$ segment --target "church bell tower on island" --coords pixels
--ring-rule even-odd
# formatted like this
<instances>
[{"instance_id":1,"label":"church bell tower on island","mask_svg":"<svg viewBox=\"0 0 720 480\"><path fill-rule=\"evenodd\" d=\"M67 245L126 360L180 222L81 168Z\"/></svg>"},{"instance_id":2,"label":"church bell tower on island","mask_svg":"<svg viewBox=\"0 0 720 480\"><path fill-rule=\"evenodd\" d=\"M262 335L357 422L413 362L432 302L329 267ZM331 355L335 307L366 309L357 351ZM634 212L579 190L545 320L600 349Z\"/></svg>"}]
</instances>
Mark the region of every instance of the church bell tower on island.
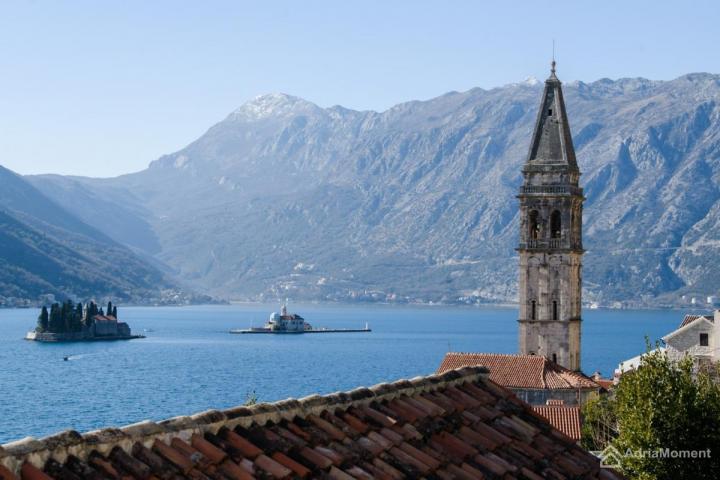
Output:
<instances>
[{"instance_id":1,"label":"church bell tower on island","mask_svg":"<svg viewBox=\"0 0 720 480\"><path fill-rule=\"evenodd\" d=\"M527 160L522 170L524 181L518 196L520 203L519 278L519 349L521 354L541 355L571 370L580 371L581 306L582 224L583 191L579 186L580 173L577 164L560 82L555 73L555 60L549 77L546 81Z\"/></svg>"}]
</instances>

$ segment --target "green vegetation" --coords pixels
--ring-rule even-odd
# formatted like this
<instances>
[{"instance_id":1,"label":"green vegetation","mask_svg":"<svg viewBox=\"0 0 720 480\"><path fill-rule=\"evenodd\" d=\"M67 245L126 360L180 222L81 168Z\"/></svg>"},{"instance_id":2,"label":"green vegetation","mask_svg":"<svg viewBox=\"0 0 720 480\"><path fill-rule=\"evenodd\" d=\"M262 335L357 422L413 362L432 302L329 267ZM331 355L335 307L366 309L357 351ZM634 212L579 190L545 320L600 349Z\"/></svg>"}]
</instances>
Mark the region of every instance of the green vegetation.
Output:
<instances>
[{"instance_id":1,"label":"green vegetation","mask_svg":"<svg viewBox=\"0 0 720 480\"><path fill-rule=\"evenodd\" d=\"M253 391L246 393L246 398L244 403L242 404L245 406L250 406L254 405L258 403L258 398L256 393L253 389Z\"/></svg>"},{"instance_id":2,"label":"green vegetation","mask_svg":"<svg viewBox=\"0 0 720 480\"><path fill-rule=\"evenodd\" d=\"M74 304L70 299L61 304L57 303L52 304L49 311L44 305L38 318L37 326L35 330L39 333L64 333L81 332L91 326L96 315L104 315L103 309L98 307L95 303L91 301L84 306L80 303ZM108 309L117 319L117 307L108 302Z\"/></svg>"},{"instance_id":3,"label":"green vegetation","mask_svg":"<svg viewBox=\"0 0 720 480\"><path fill-rule=\"evenodd\" d=\"M611 394L587 403L583 408L584 421L582 442L585 449L602 450L610 444L620 452L621 470L627 477L639 479L715 479L720 468L720 385L714 381L716 367L700 369L694 367L692 359L688 357L679 362L672 362L662 351L650 351L650 345L637 370L625 373ZM662 456L663 452L708 452L709 458L679 458L685 454ZM641 455L625 455L629 452L651 452Z\"/></svg>"}]
</instances>

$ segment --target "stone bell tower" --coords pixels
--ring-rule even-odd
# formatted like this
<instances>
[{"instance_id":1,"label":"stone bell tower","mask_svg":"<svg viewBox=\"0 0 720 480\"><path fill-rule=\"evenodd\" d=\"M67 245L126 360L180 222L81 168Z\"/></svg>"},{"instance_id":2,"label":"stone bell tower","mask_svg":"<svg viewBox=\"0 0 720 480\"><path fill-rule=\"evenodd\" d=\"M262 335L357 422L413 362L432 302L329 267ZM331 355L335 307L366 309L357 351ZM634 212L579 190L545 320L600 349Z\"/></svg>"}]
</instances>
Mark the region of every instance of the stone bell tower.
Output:
<instances>
[{"instance_id":1,"label":"stone bell tower","mask_svg":"<svg viewBox=\"0 0 720 480\"><path fill-rule=\"evenodd\" d=\"M520 203L519 284L519 353L541 355L571 370L580 370L581 306L582 223L583 190L578 186L580 173L577 164L560 82L556 76L554 60L550 76L546 81L527 160L522 170L524 181L518 196Z\"/></svg>"}]
</instances>

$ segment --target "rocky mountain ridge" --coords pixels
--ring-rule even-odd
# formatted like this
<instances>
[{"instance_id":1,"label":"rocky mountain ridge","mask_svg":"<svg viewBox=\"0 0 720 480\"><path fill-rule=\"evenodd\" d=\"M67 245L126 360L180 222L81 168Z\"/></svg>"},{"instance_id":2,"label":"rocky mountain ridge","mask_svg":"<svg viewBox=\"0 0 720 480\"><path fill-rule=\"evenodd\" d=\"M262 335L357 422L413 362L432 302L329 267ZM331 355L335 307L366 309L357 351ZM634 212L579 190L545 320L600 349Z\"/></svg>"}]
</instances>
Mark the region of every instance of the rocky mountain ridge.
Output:
<instances>
[{"instance_id":1,"label":"rocky mountain ridge","mask_svg":"<svg viewBox=\"0 0 720 480\"><path fill-rule=\"evenodd\" d=\"M84 220L101 210L121 212L128 225L122 239L175 268L180 276L207 291L238 299L273 300L287 296L300 299L447 302L511 302L516 295L517 192L541 93L542 83L527 81L498 88L451 92L431 100L402 103L384 112L356 111L337 106L326 109L287 94L263 95L242 106L186 148L156 160L143 172L104 180L50 176L29 177L35 185L57 192L72 190L84 193L53 199ZM585 247L585 299L606 304L618 301L634 304L678 303L681 297L716 295L720 284L712 264L720 254L716 224L720 221L720 76L699 73L668 81L628 79L567 83L563 88L587 200L584 218ZM104 206L88 205L88 200L102 187Z\"/></svg>"}]
</instances>

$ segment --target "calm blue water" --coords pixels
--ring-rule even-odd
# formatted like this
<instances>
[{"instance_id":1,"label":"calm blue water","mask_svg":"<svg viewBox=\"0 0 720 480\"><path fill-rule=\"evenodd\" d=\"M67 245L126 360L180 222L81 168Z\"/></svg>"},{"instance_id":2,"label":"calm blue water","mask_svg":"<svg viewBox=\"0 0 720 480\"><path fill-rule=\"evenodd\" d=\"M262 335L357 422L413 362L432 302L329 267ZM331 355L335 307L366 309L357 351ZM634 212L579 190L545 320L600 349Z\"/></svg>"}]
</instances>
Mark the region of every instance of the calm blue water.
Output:
<instances>
[{"instance_id":1,"label":"calm blue water","mask_svg":"<svg viewBox=\"0 0 720 480\"><path fill-rule=\"evenodd\" d=\"M446 350L512 353L516 351L516 309L476 308L296 305L292 308L317 327L359 328L369 321L373 333L292 336L236 335L225 333L231 328L259 326L277 306L235 305L227 306L120 308L120 315L138 334L148 329L146 340L73 344L43 344L21 340L25 332L35 325L37 310L0 310L0 444L29 435L39 437L70 428L82 431L198 412L211 408L221 409L243 403L253 390L261 402L348 389L435 372ZM619 362L644 351L644 335L655 339L677 327L683 313L675 311L612 311L597 310L584 312L582 359L584 372L600 371L609 376Z\"/></svg>"}]
</instances>

